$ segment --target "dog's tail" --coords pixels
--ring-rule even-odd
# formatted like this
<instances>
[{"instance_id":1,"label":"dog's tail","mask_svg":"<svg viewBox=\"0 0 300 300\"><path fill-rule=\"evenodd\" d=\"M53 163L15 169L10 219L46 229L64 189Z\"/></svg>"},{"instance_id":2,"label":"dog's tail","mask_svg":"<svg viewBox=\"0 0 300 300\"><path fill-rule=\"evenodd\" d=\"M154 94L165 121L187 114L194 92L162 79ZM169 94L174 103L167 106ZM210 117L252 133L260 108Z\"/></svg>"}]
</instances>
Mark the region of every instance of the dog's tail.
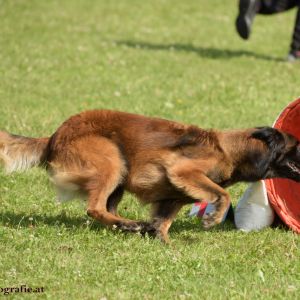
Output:
<instances>
[{"instance_id":1,"label":"dog's tail","mask_svg":"<svg viewBox=\"0 0 300 300\"><path fill-rule=\"evenodd\" d=\"M23 171L38 165L42 165L46 161L48 154L48 150L49 138L32 138L14 135L0 130L0 161L3 161L6 172L9 173L16 171Z\"/></svg>"}]
</instances>

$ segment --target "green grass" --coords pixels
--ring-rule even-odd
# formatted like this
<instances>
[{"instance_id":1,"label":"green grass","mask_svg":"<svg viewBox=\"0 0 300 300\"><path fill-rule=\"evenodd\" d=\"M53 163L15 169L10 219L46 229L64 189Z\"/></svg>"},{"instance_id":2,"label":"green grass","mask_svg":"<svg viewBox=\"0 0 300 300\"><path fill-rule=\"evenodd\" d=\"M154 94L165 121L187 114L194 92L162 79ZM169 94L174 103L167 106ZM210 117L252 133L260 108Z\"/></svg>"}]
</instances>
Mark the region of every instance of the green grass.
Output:
<instances>
[{"instance_id":1,"label":"green grass","mask_svg":"<svg viewBox=\"0 0 300 300\"><path fill-rule=\"evenodd\" d=\"M287 104L299 95L299 64L288 64L281 59L287 55L296 11L271 17L256 17L251 38L248 42L241 41L234 31L234 21L237 11L237 1L201 0L162 0L58 1L0 0L0 128L16 133L31 136L49 136L69 116L80 111L93 108L109 108L168 118L209 128L243 128L261 125L271 125L278 114ZM33 287L44 286L45 294L14 294L15 299L219 299L297 299L300 292L300 237L283 229L272 229L246 234L236 231L229 223L208 232L203 231L199 220L186 217L189 206L181 212L170 231L172 246L166 246L155 240L111 231L91 221L85 214L85 205L79 202L55 204L55 195L44 171L33 169L26 173L7 176L0 172L0 287L12 287L22 284ZM147 207L140 207L132 196L127 194L121 208L121 215L138 219L147 217ZM241 184L229 189L235 204L244 191L245 185Z\"/></svg>"}]
</instances>

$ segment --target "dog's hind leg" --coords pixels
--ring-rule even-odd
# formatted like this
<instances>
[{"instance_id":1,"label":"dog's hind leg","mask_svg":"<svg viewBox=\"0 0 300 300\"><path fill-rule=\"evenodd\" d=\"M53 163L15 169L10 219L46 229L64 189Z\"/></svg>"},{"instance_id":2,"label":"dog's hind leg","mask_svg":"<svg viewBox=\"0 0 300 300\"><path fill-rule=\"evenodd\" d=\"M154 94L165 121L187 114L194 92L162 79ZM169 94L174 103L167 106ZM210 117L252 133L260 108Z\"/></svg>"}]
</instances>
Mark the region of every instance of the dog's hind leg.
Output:
<instances>
[{"instance_id":1,"label":"dog's hind leg","mask_svg":"<svg viewBox=\"0 0 300 300\"><path fill-rule=\"evenodd\" d=\"M181 208L184 204L184 203L174 200L161 200L161 201L153 203L152 208L152 222L151 224L153 228L154 234L157 237L161 240L166 243L169 243L168 231L175 217ZM152 233L150 229L150 234Z\"/></svg>"},{"instance_id":2,"label":"dog's hind leg","mask_svg":"<svg viewBox=\"0 0 300 300\"><path fill-rule=\"evenodd\" d=\"M107 208L108 204L108 200L115 186L115 182L106 173L106 176L96 176L90 179L91 180L87 183L88 199L88 205L87 214L104 225L106 225L117 228L123 231L132 232L143 232L149 223L130 220L121 217L113 213L114 206L111 213Z\"/></svg>"},{"instance_id":3,"label":"dog's hind leg","mask_svg":"<svg viewBox=\"0 0 300 300\"><path fill-rule=\"evenodd\" d=\"M119 191L117 187L120 182L120 171L114 168L107 166L102 169L102 173L97 174L90 178L88 180L85 184L85 189L88 194L88 203L87 214L101 223L109 226L118 228L123 231L133 232L137 232L144 231L144 228L148 223L130 220L121 217L116 214L116 207L121 198L123 192L121 188Z\"/></svg>"},{"instance_id":4,"label":"dog's hind leg","mask_svg":"<svg viewBox=\"0 0 300 300\"><path fill-rule=\"evenodd\" d=\"M118 228L124 231L143 231L146 223L129 220L121 217L116 214L116 207L122 196L122 184L127 174L126 166L118 147L108 139L101 137L90 136L75 140L69 148L65 147L65 153L57 153L50 165L51 169L51 173L57 186L60 182L63 187L75 187L87 195L87 214L104 225ZM64 181L57 178L64 177ZM63 177L62 174L68 174Z\"/></svg>"},{"instance_id":5,"label":"dog's hind leg","mask_svg":"<svg viewBox=\"0 0 300 300\"><path fill-rule=\"evenodd\" d=\"M209 179L201 170L202 169L196 167L192 164L179 164L172 167L168 172L168 176L171 183L187 195L193 199L202 201L206 201L215 205L215 210L212 214L206 215L203 219L203 227L207 229L217 224L221 223L225 212L228 207L230 203L230 197L227 191Z\"/></svg>"}]
</instances>

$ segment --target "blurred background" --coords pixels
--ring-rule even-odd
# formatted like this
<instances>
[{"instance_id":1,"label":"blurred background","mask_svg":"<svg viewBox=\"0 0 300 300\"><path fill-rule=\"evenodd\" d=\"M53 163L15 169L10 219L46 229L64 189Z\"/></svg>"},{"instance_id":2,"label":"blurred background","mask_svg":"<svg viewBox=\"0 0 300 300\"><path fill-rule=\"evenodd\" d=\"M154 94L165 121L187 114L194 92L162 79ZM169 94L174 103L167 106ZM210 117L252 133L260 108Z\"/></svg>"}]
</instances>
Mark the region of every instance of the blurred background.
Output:
<instances>
[{"instance_id":1,"label":"blurred background","mask_svg":"<svg viewBox=\"0 0 300 300\"><path fill-rule=\"evenodd\" d=\"M299 95L298 64L288 64L284 60L289 47L296 10L270 17L257 17L254 24L251 39L245 42L236 35L234 24L237 13L237 1L199 1L155 0L144 2L136 0L124 1L20 1L1 1L0 18L1 29L0 42L0 74L1 128L18 129L22 133L51 134L66 117L82 110L94 108L108 108L164 117L208 127L226 128L270 124L285 105ZM38 117L40 122L31 122Z\"/></svg>"}]
</instances>

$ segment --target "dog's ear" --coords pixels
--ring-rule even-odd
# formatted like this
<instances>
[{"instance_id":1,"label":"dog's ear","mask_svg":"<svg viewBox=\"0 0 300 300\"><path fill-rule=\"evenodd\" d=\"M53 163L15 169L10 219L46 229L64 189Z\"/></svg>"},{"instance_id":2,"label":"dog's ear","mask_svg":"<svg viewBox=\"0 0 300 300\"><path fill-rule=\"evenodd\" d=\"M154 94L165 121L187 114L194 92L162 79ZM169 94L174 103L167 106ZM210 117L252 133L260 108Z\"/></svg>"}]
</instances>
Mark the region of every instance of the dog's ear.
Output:
<instances>
[{"instance_id":1,"label":"dog's ear","mask_svg":"<svg viewBox=\"0 0 300 300\"><path fill-rule=\"evenodd\" d=\"M295 146L298 142L296 138L292 135L284 132L282 132L274 128L268 127L258 127L257 130L252 133L252 137L264 141L270 148L277 147L281 147L286 149L287 150Z\"/></svg>"},{"instance_id":2,"label":"dog's ear","mask_svg":"<svg viewBox=\"0 0 300 300\"><path fill-rule=\"evenodd\" d=\"M284 137L282 133L278 130L274 128L270 127L258 127L252 134L251 136L256 139L258 139L264 142L268 147L269 148L273 150L277 150L284 149L286 142Z\"/></svg>"},{"instance_id":3,"label":"dog's ear","mask_svg":"<svg viewBox=\"0 0 300 300\"><path fill-rule=\"evenodd\" d=\"M284 154L286 150L286 142L284 137L282 133L278 130L274 128L268 127L259 127L252 133L252 137L259 140L263 141L267 146L269 150L269 162L275 161L276 160Z\"/></svg>"}]
</instances>

